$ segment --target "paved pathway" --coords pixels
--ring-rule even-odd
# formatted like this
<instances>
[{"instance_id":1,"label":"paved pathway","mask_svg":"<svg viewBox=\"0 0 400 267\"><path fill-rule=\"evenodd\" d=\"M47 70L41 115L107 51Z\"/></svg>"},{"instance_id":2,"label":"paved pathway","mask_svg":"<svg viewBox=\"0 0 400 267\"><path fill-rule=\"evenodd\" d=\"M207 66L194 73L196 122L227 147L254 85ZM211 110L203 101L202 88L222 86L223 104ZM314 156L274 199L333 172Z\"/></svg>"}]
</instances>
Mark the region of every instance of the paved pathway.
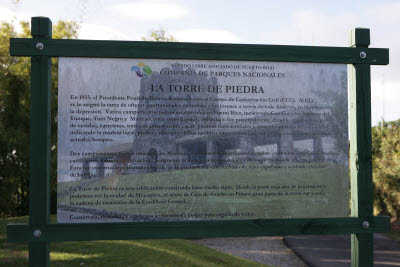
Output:
<instances>
[{"instance_id":1,"label":"paved pathway","mask_svg":"<svg viewBox=\"0 0 400 267\"><path fill-rule=\"evenodd\" d=\"M347 267L351 265L351 250L350 235L334 235L330 236L292 236L284 238L285 243L306 263L311 267ZM388 237L382 234L374 234L374 267L381 267L400 266L400 243L395 241Z\"/></svg>"},{"instance_id":2,"label":"paved pathway","mask_svg":"<svg viewBox=\"0 0 400 267\"><path fill-rule=\"evenodd\" d=\"M334 235L330 236L302 236L274 237L232 238L197 239L193 241L217 250L254 261L274 266L289 267L349 267L351 264L351 252L350 235ZM392 267L400 266L400 243L382 234L374 234L374 267Z\"/></svg>"},{"instance_id":3,"label":"paved pathway","mask_svg":"<svg viewBox=\"0 0 400 267\"><path fill-rule=\"evenodd\" d=\"M262 263L274 266L289 267L307 267L290 249L289 250L283 242L282 237L252 237L250 238L216 238L192 240L195 242L217 250L243 258Z\"/></svg>"}]
</instances>

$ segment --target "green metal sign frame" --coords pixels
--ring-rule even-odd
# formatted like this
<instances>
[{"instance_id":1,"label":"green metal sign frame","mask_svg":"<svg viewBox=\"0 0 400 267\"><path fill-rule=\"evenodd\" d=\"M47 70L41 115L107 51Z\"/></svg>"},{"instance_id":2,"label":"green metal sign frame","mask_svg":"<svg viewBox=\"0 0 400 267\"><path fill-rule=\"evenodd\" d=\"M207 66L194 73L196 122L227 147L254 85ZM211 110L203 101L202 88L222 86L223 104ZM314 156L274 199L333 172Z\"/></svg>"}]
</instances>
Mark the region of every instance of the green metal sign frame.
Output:
<instances>
[{"instance_id":1,"label":"green metal sign frame","mask_svg":"<svg viewBox=\"0 0 400 267\"><path fill-rule=\"evenodd\" d=\"M363 267L373 266L373 233L390 231L390 217L373 217L372 163L371 144L371 98L370 65L387 65L389 61L389 50L380 48L368 48L370 41L369 29L356 28L351 34L350 47L290 46L276 45L212 44L142 42L81 40L51 40L52 26L51 20L45 17L32 17L32 39L10 39L10 56L31 56L31 98L30 169L30 224L9 224L7 230L7 242L29 242L29 265L42 267L50 264L49 243L55 241L121 240L163 238L195 238L294 235L351 234L352 253L351 258L352 266ZM350 64L349 112L350 131L351 217L335 218L272 219L213 221L146 222L126 223L53 224L49 223L50 211L50 151L51 57L68 57L131 58L238 60L294 62L337 63Z\"/></svg>"}]
</instances>

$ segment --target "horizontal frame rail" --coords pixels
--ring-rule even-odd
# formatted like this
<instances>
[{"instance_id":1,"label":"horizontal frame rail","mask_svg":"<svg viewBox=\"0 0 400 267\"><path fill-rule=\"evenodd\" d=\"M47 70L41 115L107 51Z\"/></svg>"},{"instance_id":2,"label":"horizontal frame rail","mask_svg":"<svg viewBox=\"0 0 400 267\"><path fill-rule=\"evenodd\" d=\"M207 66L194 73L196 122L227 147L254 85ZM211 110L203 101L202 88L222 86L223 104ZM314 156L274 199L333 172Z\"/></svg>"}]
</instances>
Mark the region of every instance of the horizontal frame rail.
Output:
<instances>
[{"instance_id":1,"label":"horizontal frame rail","mask_svg":"<svg viewBox=\"0 0 400 267\"><path fill-rule=\"evenodd\" d=\"M271 219L267 220L197 221L173 222L147 222L125 223L97 223L65 224L50 224L39 227L35 227L24 224L8 224L7 235L8 242L34 242L109 240L157 239L180 238L198 238L231 237L268 236L295 235L347 234L362 233L390 232L390 217L382 216L376 216L368 219L366 224L364 219L355 217L334 218L292 219ZM34 233L35 230L40 230L40 236L35 238Z\"/></svg>"},{"instance_id":2,"label":"horizontal frame rail","mask_svg":"<svg viewBox=\"0 0 400 267\"><path fill-rule=\"evenodd\" d=\"M10 52L11 56L39 56L62 57L90 57L113 58L146 58L169 59L216 60L237 60L260 61L298 62L315 63L330 63L384 65L389 64L389 49L383 48L332 47L314 46L265 45L233 44L195 43L171 42L118 41L81 40L37 38L33 39L25 38L14 38L10 40ZM36 48L37 43L42 43L43 46L41 50ZM365 52L367 57L360 56L360 52Z\"/></svg>"}]
</instances>

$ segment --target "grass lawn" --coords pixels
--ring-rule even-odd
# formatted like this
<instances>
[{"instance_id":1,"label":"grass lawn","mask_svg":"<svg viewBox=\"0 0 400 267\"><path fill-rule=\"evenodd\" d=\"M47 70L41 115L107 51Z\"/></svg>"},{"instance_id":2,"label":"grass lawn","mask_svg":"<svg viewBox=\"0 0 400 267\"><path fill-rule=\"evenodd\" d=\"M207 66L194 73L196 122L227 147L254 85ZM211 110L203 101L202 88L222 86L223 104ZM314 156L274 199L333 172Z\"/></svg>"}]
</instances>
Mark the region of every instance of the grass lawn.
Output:
<instances>
[{"instance_id":1,"label":"grass lawn","mask_svg":"<svg viewBox=\"0 0 400 267\"><path fill-rule=\"evenodd\" d=\"M205 266L209 267L214 266L269 266L263 264L257 263L226 254L186 240L176 239L168 240L146 240L124 241L102 241L80 242L58 242L51 243L50 253L51 261L51 266L92 266L96 267L109 266L119 267L132 266L200 266ZM10 223L26 223L29 217L19 217L17 218L0 218L0 266L8 267L17 266L28 266L28 245L25 243L6 243L6 226ZM56 217L52 216L51 220L55 223Z\"/></svg>"}]
</instances>

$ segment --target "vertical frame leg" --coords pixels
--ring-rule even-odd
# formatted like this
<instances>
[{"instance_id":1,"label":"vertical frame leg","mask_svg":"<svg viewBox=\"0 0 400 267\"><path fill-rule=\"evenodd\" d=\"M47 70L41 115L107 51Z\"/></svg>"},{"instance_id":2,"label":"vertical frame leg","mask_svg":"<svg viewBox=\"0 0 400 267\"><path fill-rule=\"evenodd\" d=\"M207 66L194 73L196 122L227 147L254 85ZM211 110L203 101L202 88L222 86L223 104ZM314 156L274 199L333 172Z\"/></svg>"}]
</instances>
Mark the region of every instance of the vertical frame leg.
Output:
<instances>
[{"instance_id":1,"label":"vertical frame leg","mask_svg":"<svg viewBox=\"0 0 400 267\"><path fill-rule=\"evenodd\" d=\"M350 105L349 109L350 113L350 166L351 188L351 216L362 218L365 223L359 227L367 227L373 216L373 201L372 178L372 148L371 125L371 93L370 70L370 65L366 64L355 64L349 67L349 91ZM351 267L373 267L373 234L365 233L360 234L351 234ZM358 28L351 32L350 44L354 47L368 47L370 43L370 34L369 29L364 29ZM361 58L369 57L368 55L360 53Z\"/></svg>"},{"instance_id":2,"label":"vertical frame leg","mask_svg":"<svg viewBox=\"0 0 400 267\"><path fill-rule=\"evenodd\" d=\"M366 233L364 234L352 234L351 237L351 266L354 267L369 266L373 267L373 234L371 233Z\"/></svg>"},{"instance_id":3,"label":"vertical frame leg","mask_svg":"<svg viewBox=\"0 0 400 267\"><path fill-rule=\"evenodd\" d=\"M49 242L30 242L29 245L29 266L32 267L42 267L42 266L46 267L50 266L50 259Z\"/></svg>"},{"instance_id":4,"label":"vertical frame leg","mask_svg":"<svg viewBox=\"0 0 400 267\"><path fill-rule=\"evenodd\" d=\"M51 86L51 59L46 56L34 56L31 60L31 99L30 154L30 226L34 227L35 233L31 233L36 237L44 235L42 226L49 224L50 214L50 150ZM49 242L29 242L29 266L33 267L48 267L50 264ZM33 17L31 30L33 38L51 38L51 33L52 29L51 22L48 18L38 17Z\"/></svg>"}]
</instances>

